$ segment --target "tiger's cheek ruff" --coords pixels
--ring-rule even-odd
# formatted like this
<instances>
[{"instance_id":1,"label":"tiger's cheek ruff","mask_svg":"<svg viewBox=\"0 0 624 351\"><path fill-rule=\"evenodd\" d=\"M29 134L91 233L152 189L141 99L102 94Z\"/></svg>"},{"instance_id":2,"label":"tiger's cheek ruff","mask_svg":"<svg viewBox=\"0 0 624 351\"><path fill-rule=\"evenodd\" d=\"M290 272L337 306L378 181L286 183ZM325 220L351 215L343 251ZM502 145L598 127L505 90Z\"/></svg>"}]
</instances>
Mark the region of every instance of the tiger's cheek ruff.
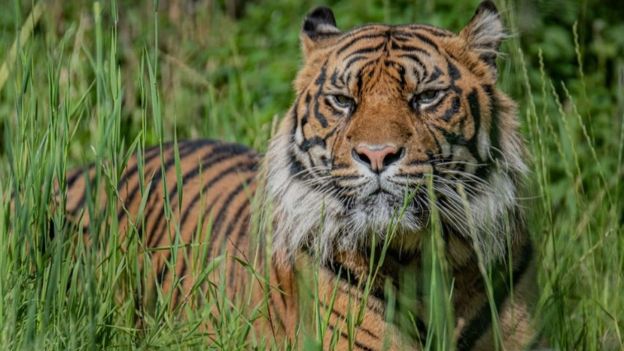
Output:
<instances>
[{"instance_id":1,"label":"tiger's cheek ruff","mask_svg":"<svg viewBox=\"0 0 624 351\"><path fill-rule=\"evenodd\" d=\"M296 146L291 143L291 135L277 135L272 141L266 156L266 198L272 204L273 218L275 224L273 236L273 245L274 251L281 251L286 253L280 256L286 259L292 259L300 249L306 246L316 247L325 259L329 257L331 250L342 229L338 223L344 207L336 200L320 192L305 184L305 170L292 165L298 162L295 158Z\"/></svg>"}]
</instances>

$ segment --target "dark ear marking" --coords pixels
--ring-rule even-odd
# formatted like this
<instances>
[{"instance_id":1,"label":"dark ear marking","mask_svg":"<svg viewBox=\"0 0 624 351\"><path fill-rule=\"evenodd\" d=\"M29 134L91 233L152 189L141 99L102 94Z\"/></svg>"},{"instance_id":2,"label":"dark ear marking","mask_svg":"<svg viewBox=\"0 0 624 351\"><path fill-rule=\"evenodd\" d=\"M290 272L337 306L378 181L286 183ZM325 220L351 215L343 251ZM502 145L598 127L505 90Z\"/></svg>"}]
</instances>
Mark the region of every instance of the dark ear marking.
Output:
<instances>
[{"instance_id":1,"label":"dark ear marking","mask_svg":"<svg viewBox=\"0 0 624 351\"><path fill-rule=\"evenodd\" d=\"M302 27L300 36L304 57L308 57L310 53L316 50L327 46L338 38L341 32L336 26L336 21L333 13L328 7L318 7L308 13L304 20Z\"/></svg>"},{"instance_id":2,"label":"dark ear marking","mask_svg":"<svg viewBox=\"0 0 624 351\"><path fill-rule=\"evenodd\" d=\"M487 0L481 2L475 12L475 16L476 15L484 11L486 11L498 14L498 11L496 6L493 1Z\"/></svg>"},{"instance_id":3,"label":"dark ear marking","mask_svg":"<svg viewBox=\"0 0 624 351\"><path fill-rule=\"evenodd\" d=\"M326 7L318 7L309 12L304 21L302 31L309 37L314 40L323 36L337 34L339 31L336 27L336 22L332 10Z\"/></svg>"}]
</instances>

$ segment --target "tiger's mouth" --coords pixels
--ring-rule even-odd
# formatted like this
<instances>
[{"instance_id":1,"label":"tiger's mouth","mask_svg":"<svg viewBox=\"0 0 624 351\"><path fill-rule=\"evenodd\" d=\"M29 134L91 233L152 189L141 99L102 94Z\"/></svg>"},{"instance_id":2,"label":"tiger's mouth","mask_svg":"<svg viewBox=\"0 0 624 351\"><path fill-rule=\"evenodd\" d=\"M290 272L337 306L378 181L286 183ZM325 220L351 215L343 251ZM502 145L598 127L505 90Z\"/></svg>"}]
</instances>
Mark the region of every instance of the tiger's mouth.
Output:
<instances>
[{"instance_id":1,"label":"tiger's mouth","mask_svg":"<svg viewBox=\"0 0 624 351\"><path fill-rule=\"evenodd\" d=\"M367 231L386 232L392 225L404 232L419 231L425 227L428 220L428 210L426 194L419 190L421 186L412 184L399 186L388 182L378 180L373 182L359 192L357 196L348 201L347 212L353 222L356 222L358 227L365 227Z\"/></svg>"},{"instance_id":2,"label":"tiger's mouth","mask_svg":"<svg viewBox=\"0 0 624 351\"><path fill-rule=\"evenodd\" d=\"M389 195L393 196L395 194L393 194L389 191L381 187L378 187L378 188L374 190L369 194L368 193L367 197L372 197L384 195Z\"/></svg>"},{"instance_id":3,"label":"tiger's mouth","mask_svg":"<svg viewBox=\"0 0 624 351\"><path fill-rule=\"evenodd\" d=\"M370 181L362 188L361 194L358 195L363 198L378 196L383 195L389 195L397 197L402 195L402 191L396 185L391 183L387 180L381 177L377 177L377 178Z\"/></svg>"}]
</instances>

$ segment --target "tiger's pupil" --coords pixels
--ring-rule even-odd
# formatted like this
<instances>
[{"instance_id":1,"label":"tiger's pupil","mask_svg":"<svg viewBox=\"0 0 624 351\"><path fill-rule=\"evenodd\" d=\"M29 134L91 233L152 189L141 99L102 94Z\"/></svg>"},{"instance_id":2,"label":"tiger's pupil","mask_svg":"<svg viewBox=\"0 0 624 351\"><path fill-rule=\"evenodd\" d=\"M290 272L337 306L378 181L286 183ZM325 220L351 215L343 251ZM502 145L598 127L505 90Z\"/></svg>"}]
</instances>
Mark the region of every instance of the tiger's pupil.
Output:
<instances>
[{"instance_id":1,"label":"tiger's pupil","mask_svg":"<svg viewBox=\"0 0 624 351\"><path fill-rule=\"evenodd\" d=\"M420 95L420 100L426 102L432 100L436 97L437 93L437 91L429 90L431 91L427 91L421 94Z\"/></svg>"}]
</instances>

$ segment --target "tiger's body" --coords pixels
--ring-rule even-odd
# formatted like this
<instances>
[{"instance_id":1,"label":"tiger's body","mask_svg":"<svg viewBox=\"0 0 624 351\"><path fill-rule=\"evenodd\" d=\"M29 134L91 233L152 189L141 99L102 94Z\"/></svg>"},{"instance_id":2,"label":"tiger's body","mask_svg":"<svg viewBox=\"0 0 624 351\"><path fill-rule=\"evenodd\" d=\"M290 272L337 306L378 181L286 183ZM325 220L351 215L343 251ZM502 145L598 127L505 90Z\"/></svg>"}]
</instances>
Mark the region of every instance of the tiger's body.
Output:
<instances>
[{"instance_id":1,"label":"tiger's body","mask_svg":"<svg viewBox=\"0 0 624 351\"><path fill-rule=\"evenodd\" d=\"M410 304L414 328L406 332L387 317L388 287L397 291L416 280L422 268L422 244L431 221L432 205L438 209L453 292L451 300L455 319L454 342L458 350L490 350L500 340L503 349L516 350L530 346L537 337L531 314L535 298L533 251L516 196L525 167L513 101L496 89L496 50L504 34L498 13L491 3L485 1L460 35L425 25L367 25L344 33L337 30L332 12L324 7L311 12L304 23L302 37L305 61L295 83L298 98L282 122L264 158L244 146L210 141L189 141L178 143L182 180L176 174L173 144L145 151L143 175L138 172L137 159L132 157L117 187L120 205L117 216L121 234L144 220L137 233L147 248L182 246L179 253L196 244L208 249L206 260L225 254L226 275L211 277L212 285L225 285L228 296L234 301L251 288L240 259L268 269L268 282L255 281L254 301L267 301L267 320L257 322L259 330L270 331L273 338L295 342L301 335L299 322L311 313L300 301L309 294L317 294L321 313L331 324L323 337L324 348L369 350L418 348L428 342L428 319L424 295ZM171 262L173 249L152 252L154 283L173 293L173 304L183 303L196 282L188 255L178 254L176 262ZM82 210L89 172L77 171L68 175L67 212L86 227L89 215ZM254 195L268 214L271 230L253 235ZM491 270L494 310L488 301L487 286L483 277L485 267ZM389 239L388 251L382 262L370 254ZM350 330L350 317L361 304L366 308ZM318 274L318 284L307 285L311 271ZM165 197L171 205L171 218L166 220ZM499 321L501 335L497 338L493 317ZM378 264L380 272L373 276L369 267ZM435 199L427 192L432 187ZM270 254L265 248L272 242Z\"/></svg>"}]
</instances>

